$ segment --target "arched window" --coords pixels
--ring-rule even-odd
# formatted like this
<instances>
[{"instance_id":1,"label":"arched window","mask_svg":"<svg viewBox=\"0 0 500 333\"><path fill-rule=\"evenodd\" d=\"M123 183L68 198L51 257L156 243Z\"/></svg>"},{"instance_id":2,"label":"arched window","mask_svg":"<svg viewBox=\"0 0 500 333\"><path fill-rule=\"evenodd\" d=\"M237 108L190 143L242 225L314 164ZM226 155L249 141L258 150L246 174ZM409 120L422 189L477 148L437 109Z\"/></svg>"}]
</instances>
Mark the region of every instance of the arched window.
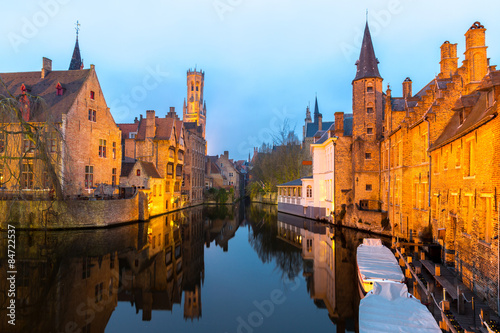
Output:
<instances>
[{"instance_id":1,"label":"arched window","mask_svg":"<svg viewBox=\"0 0 500 333\"><path fill-rule=\"evenodd\" d=\"M306 188L306 194L308 198L312 198L312 186L310 185L309 184Z\"/></svg>"}]
</instances>

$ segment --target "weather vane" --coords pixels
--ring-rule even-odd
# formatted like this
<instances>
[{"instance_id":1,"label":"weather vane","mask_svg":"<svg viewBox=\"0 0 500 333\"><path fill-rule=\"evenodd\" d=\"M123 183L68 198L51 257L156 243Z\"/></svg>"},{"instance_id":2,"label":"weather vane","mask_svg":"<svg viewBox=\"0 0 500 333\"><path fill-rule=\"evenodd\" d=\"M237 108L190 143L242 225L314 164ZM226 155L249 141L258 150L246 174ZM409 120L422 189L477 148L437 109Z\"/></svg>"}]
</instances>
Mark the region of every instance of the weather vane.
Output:
<instances>
[{"instance_id":1,"label":"weather vane","mask_svg":"<svg viewBox=\"0 0 500 333\"><path fill-rule=\"evenodd\" d=\"M80 28L79 28L81 24L80 25L78 19L75 25L77 26L75 27L77 38L79 33Z\"/></svg>"}]
</instances>

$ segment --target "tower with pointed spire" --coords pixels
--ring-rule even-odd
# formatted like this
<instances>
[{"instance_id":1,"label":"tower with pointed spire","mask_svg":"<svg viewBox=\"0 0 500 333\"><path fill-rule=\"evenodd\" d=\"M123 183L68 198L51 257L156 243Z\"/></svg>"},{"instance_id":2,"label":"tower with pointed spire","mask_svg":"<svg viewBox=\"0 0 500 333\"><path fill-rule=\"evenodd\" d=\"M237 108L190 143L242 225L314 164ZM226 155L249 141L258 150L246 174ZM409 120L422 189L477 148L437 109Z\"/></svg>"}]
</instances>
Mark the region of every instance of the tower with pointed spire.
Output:
<instances>
[{"instance_id":1,"label":"tower with pointed spire","mask_svg":"<svg viewBox=\"0 0 500 333\"><path fill-rule=\"evenodd\" d=\"M359 58L356 62L357 69L355 77L352 83L353 87L353 154L354 172L353 183L355 202L362 208L366 208L371 203L380 201L380 181L378 172L380 165L380 156L379 141L382 135L383 125L383 91L382 84L383 80L378 69L378 61L376 57L369 29L368 22L366 22Z\"/></svg>"},{"instance_id":2,"label":"tower with pointed spire","mask_svg":"<svg viewBox=\"0 0 500 333\"><path fill-rule=\"evenodd\" d=\"M83 69L83 64L80 53L78 37L80 28L79 29L80 24L77 20L76 27L76 41L73 54L71 60L69 68L69 70L78 70Z\"/></svg>"},{"instance_id":3,"label":"tower with pointed spire","mask_svg":"<svg viewBox=\"0 0 500 333\"><path fill-rule=\"evenodd\" d=\"M205 137L206 111L206 104L204 100L204 74L203 70L197 71L195 67L194 71L191 69L187 71L187 99L184 100L183 111L183 122L193 122L202 127L202 134L204 139Z\"/></svg>"}]
</instances>

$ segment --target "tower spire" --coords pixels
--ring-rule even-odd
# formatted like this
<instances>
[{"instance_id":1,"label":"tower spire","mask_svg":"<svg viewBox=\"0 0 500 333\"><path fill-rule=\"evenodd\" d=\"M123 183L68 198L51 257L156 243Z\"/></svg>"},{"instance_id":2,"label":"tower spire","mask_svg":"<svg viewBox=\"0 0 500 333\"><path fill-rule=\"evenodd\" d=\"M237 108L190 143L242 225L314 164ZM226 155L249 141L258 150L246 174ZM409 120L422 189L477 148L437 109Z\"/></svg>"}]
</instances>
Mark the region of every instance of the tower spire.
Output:
<instances>
[{"instance_id":1,"label":"tower spire","mask_svg":"<svg viewBox=\"0 0 500 333\"><path fill-rule=\"evenodd\" d=\"M354 80L358 80L364 78L381 78L378 69L378 64L379 62L375 55L370 32L367 20L366 22L365 29L359 58L356 62L357 70Z\"/></svg>"},{"instance_id":2,"label":"tower spire","mask_svg":"<svg viewBox=\"0 0 500 333\"><path fill-rule=\"evenodd\" d=\"M76 31L76 41L74 50L72 58L70 63L69 70L78 70L83 68L83 65L80 52L78 38L80 27L79 29L80 25L78 21L77 21L75 29Z\"/></svg>"},{"instance_id":3,"label":"tower spire","mask_svg":"<svg viewBox=\"0 0 500 333\"><path fill-rule=\"evenodd\" d=\"M317 98L317 96L316 94L315 101L314 117L314 121L315 123L318 122L319 114L320 116L319 110Z\"/></svg>"}]
</instances>

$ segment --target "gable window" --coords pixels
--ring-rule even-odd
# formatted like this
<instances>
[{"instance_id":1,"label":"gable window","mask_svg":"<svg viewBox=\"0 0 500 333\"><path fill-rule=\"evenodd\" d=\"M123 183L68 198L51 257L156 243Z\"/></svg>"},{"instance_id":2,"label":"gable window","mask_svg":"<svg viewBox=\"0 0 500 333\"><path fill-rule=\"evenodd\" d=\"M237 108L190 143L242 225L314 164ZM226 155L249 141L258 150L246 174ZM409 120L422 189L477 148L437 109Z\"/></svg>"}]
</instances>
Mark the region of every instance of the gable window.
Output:
<instances>
[{"instance_id":1,"label":"gable window","mask_svg":"<svg viewBox=\"0 0 500 333\"><path fill-rule=\"evenodd\" d=\"M139 169L136 170L136 175L139 176L141 176L141 170Z\"/></svg>"},{"instance_id":2,"label":"gable window","mask_svg":"<svg viewBox=\"0 0 500 333\"><path fill-rule=\"evenodd\" d=\"M89 109L88 112L88 120L94 122L96 122L96 110Z\"/></svg>"},{"instance_id":3,"label":"gable window","mask_svg":"<svg viewBox=\"0 0 500 333\"><path fill-rule=\"evenodd\" d=\"M95 100L95 92L94 91L90 91L90 98L91 100Z\"/></svg>"},{"instance_id":4,"label":"gable window","mask_svg":"<svg viewBox=\"0 0 500 333\"><path fill-rule=\"evenodd\" d=\"M233 177L233 173L231 171L229 174L229 177Z\"/></svg>"},{"instance_id":5,"label":"gable window","mask_svg":"<svg viewBox=\"0 0 500 333\"><path fill-rule=\"evenodd\" d=\"M93 166L85 166L85 189L91 189L93 186Z\"/></svg>"},{"instance_id":6,"label":"gable window","mask_svg":"<svg viewBox=\"0 0 500 333\"><path fill-rule=\"evenodd\" d=\"M106 157L106 140L102 139L100 139L99 142L99 157L107 158Z\"/></svg>"}]
</instances>

